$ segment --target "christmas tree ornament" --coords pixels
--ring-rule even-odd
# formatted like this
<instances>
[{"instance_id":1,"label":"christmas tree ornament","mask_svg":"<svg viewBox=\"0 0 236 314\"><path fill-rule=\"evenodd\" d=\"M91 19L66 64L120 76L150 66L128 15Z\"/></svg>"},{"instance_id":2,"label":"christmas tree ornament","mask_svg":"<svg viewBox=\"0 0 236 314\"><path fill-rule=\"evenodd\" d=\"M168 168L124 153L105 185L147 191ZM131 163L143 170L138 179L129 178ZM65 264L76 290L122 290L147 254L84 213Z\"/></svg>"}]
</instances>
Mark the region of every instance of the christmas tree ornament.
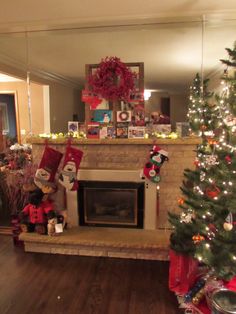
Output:
<instances>
[{"instance_id":1,"label":"christmas tree ornament","mask_svg":"<svg viewBox=\"0 0 236 314\"><path fill-rule=\"evenodd\" d=\"M210 138L206 139L208 140L209 145L217 145L218 143L218 141L214 139Z\"/></svg>"},{"instance_id":2,"label":"christmas tree ornament","mask_svg":"<svg viewBox=\"0 0 236 314\"><path fill-rule=\"evenodd\" d=\"M183 213L185 212L181 213L180 218L180 222L183 223L187 223L187 224L192 222L193 217L194 217L193 213Z\"/></svg>"},{"instance_id":3,"label":"christmas tree ornament","mask_svg":"<svg viewBox=\"0 0 236 314\"><path fill-rule=\"evenodd\" d=\"M213 223L210 223L208 226L209 230L212 232L216 233L218 231L216 227Z\"/></svg>"},{"instance_id":4,"label":"christmas tree ornament","mask_svg":"<svg viewBox=\"0 0 236 314\"><path fill-rule=\"evenodd\" d=\"M224 230L227 231L231 231L233 228L233 216L231 212L230 212L226 218L224 223L223 226Z\"/></svg>"},{"instance_id":5,"label":"christmas tree ornament","mask_svg":"<svg viewBox=\"0 0 236 314\"><path fill-rule=\"evenodd\" d=\"M74 191L78 189L78 185L77 174L83 156L83 152L82 151L72 147L71 148L70 141L67 146L64 160L62 169L59 176L59 183L64 186L67 190Z\"/></svg>"},{"instance_id":6,"label":"christmas tree ornament","mask_svg":"<svg viewBox=\"0 0 236 314\"><path fill-rule=\"evenodd\" d=\"M215 185L211 185L210 187L206 188L205 193L205 195L209 196L208 197L213 199L213 198L217 197L220 193L221 192L219 188Z\"/></svg>"},{"instance_id":7,"label":"christmas tree ornament","mask_svg":"<svg viewBox=\"0 0 236 314\"><path fill-rule=\"evenodd\" d=\"M205 240L204 236L202 236L199 234L195 235L192 237L192 239L195 245L196 244L197 244L204 240Z\"/></svg>"},{"instance_id":8,"label":"christmas tree ornament","mask_svg":"<svg viewBox=\"0 0 236 314\"><path fill-rule=\"evenodd\" d=\"M183 205L185 201L184 198L183 199L182 197L178 199L178 203L179 205Z\"/></svg>"},{"instance_id":9,"label":"christmas tree ornament","mask_svg":"<svg viewBox=\"0 0 236 314\"><path fill-rule=\"evenodd\" d=\"M236 120L233 114L229 114L225 116L223 120L225 124L229 127L235 126L236 124Z\"/></svg>"},{"instance_id":10,"label":"christmas tree ornament","mask_svg":"<svg viewBox=\"0 0 236 314\"><path fill-rule=\"evenodd\" d=\"M205 151L207 154L207 152L211 153L212 151L211 145L208 143L207 144L205 147Z\"/></svg>"},{"instance_id":11,"label":"christmas tree ornament","mask_svg":"<svg viewBox=\"0 0 236 314\"><path fill-rule=\"evenodd\" d=\"M219 164L218 157L215 155L207 155L205 158L206 165L211 166L217 165Z\"/></svg>"},{"instance_id":12,"label":"christmas tree ornament","mask_svg":"<svg viewBox=\"0 0 236 314\"><path fill-rule=\"evenodd\" d=\"M35 175L34 180L35 185L39 188L45 193L51 193L55 191L56 187L56 185L54 181L57 170L63 155L62 153L46 145L44 151L41 161Z\"/></svg>"},{"instance_id":13,"label":"christmas tree ornament","mask_svg":"<svg viewBox=\"0 0 236 314\"><path fill-rule=\"evenodd\" d=\"M227 164L231 164L232 163L232 159L230 155L226 155L228 156L225 156L225 161L226 159Z\"/></svg>"},{"instance_id":14,"label":"christmas tree ornament","mask_svg":"<svg viewBox=\"0 0 236 314\"><path fill-rule=\"evenodd\" d=\"M194 164L197 168L198 167L200 166L200 162L198 158L196 158L194 162Z\"/></svg>"},{"instance_id":15,"label":"christmas tree ornament","mask_svg":"<svg viewBox=\"0 0 236 314\"><path fill-rule=\"evenodd\" d=\"M207 130L207 126L206 125L202 125L200 129L203 131L206 131Z\"/></svg>"},{"instance_id":16,"label":"christmas tree ornament","mask_svg":"<svg viewBox=\"0 0 236 314\"><path fill-rule=\"evenodd\" d=\"M201 171L200 174L200 180L201 182L205 180L206 174L204 171Z\"/></svg>"},{"instance_id":17,"label":"christmas tree ornament","mask_svg":"<svg viewBox=\"0 0 236 314\"><path fill-rule=\"evenodd\" d=\"M193 189L194 185L194 182L191 180L185 180L184 182L184 186L189 189Z\"/></svg>"},{"instance_id":18,"label":"christmas tree ornament","mask_svg":"<svg viewBox=\"0 0 236 314\"><path fill-rule=\"evenodd\" d=\"M231 231L233 228L233 224L225 222L223 225L224 230L227 231Z\"/></svg>"}]
</instances>

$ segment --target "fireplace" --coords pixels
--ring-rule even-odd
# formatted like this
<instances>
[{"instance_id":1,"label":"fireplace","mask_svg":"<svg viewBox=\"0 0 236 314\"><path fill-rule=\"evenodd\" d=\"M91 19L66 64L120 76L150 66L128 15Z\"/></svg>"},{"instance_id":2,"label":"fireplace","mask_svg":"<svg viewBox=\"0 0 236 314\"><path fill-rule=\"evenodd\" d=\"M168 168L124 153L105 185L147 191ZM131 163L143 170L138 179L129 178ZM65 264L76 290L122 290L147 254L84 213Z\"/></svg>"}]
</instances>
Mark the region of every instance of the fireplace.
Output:
<instances>
[{"instance_id":1,"label":"fireplace","mask_svg":"<svg viewBox=\"0 0 236 314\"><path fill-rule=\"evenodd\" d=\"M69 203L73 201L77 209L76 214L77 224L81 225L100 226L108 226L134 228L142 228L146 230L155 230L158 217L158 211L159 197L156 184L153 183L140 176L140 170L96 169L80 169L78 178L80 187L77 194L77 199L73 199L71 193L68 198ZM96 184L97 181L101 187L110 188L107 195L107 200L113 200L114 196L108 193L113 193L123 203L127 202L126 198L130 198L130 203L135 202L131 200L136 195L137 208L132 207L130 208L120 208L120 214L113 212L111 208L109 208L110 204L108 202L108 209L106 203L101 206L105 207L96 210L100 213L100 217L97 217L96 222L92 221L95 208L86 216L84 212L85 195L92 191L92 197L98 196L94 190L99 188ZM117 219L111 223L111 218ZM88 185L86 187L87 191L85 192L84 185ZM124 194L124 200L120 195ZM119 190L126 193L119 193ZM105 222L101 220L106 218ZM90 202L94 203L94 199ZM116 218L109 216L117 216ZM119 200L117 204L121 203ZM137 221L134 220L136 216Z\"/></svg>"},{"instance_id":2,"label":"fireplace","mask_svg":"<svg viewBox=\"0 0 236 314\"><path fill-rule=\"evenodd\" d=\"M144 195L144 183L142 182L94 181L80 181L78 193L79 225L98 226L121 227L138 228L143 228Z\"/></svg>"}]
</instances>

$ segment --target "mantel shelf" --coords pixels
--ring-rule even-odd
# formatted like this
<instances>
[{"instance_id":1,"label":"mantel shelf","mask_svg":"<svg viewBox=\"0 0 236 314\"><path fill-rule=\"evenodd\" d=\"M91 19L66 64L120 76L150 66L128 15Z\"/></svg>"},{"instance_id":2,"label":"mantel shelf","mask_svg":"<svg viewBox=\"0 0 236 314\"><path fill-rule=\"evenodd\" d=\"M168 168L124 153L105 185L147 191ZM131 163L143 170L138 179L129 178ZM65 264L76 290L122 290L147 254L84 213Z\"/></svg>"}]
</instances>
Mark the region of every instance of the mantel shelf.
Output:
<instances>
[{"instance_id":1,"label":"mantel shelf","mask_svg":"<svg viewBox=\"0 0 236 314\"><path fill-rule=\"evenodd\" d=\"M184 137L186 138L168 139L163 139L159 138L155 139L117 139L119 138L113 139L82 139L72 138L71 140L71 144L74 145L130 145L155 145L153 144L162 145L197 145L201 143L201 139L197 137ZM37 137L31 137L27 139L27 143L34 144L45 144L45 139L49 144L60 145L64 145L66 144L68 140L64 138L50 139L52 138L48 139Z\"/></svg>"}]
</instances>

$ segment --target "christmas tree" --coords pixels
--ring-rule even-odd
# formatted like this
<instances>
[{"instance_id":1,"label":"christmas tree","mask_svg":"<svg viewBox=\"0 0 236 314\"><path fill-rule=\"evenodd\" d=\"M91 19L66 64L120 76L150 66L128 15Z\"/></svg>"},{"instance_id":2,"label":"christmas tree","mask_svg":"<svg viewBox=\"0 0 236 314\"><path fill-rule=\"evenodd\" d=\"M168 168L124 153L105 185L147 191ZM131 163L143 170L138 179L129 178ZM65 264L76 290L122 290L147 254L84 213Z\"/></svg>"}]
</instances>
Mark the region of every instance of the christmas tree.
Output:
<instances>
[{"instance_id":1,"label":"christmas tree","mask_svg":"<svg viewBox=\"0 0 236 314\"><path fill-rule=\"evenodd\" d=\"M208 101L213 97L213 93L208 91L208 86L209 80L207 79L202 82L200 75L197 73L190 88L189 104L187 116L190 127L191 133L198 135L202 135L202 131L210 130L214 130L217 126L218 122L218 117L219 115L218 108L210 105Z\"/></svg>"},{"instance_id":2,"label":"christmas tree","mask_svg":"<svg viewBox=\"0 0 236 314\"><path fill-rule=\"evenodd\" d=\"M197 112L199 120L198 126L202 136L202 144L197 147L197 157L195 162L196 170L185 170L183 184L181 188L183 195L180 199L179 203L181 210L180 214L169 213L169 218L170 222L174 227L174 231L171 236L171 248L180 254L192 256L208 267L210 271L215 273L218 278L222 278L228 280L236 275L236 157L236 147L235 145L236 135L236 44L233 50L227 48L228 56L228 60L221 60L227 68L222 79L224 85L222 94L214 99L217 104L210 104L210 98L205 97L204 90L199 100L200 108Z\"/></svg>"}]
</instances>

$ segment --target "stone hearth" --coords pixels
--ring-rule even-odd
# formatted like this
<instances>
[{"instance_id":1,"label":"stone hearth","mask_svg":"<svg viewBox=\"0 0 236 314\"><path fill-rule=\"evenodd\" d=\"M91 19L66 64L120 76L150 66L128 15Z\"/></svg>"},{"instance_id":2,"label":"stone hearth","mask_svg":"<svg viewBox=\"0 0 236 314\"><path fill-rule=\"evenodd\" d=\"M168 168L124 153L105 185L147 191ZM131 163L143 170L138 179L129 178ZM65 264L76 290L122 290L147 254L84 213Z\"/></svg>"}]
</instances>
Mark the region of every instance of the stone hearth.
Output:
<instances>
[{"instance_id":1,"label":"stone hearth","mask_svg":"<svg viewBox=\"0 0 236 314\"><path fill-rule=\"evenodd\" d=\"M63 234L57 236L51 237L44 235L40 235L33 233L22 233L19 238L25 242L25 251L30 252L75 255L88 256L109 257L156 260L168 260L168 248L170 232L162 230L158 231L150 230L110 228L76 227L68 230L65 230Z\"/></svg>"}]
</instances>

